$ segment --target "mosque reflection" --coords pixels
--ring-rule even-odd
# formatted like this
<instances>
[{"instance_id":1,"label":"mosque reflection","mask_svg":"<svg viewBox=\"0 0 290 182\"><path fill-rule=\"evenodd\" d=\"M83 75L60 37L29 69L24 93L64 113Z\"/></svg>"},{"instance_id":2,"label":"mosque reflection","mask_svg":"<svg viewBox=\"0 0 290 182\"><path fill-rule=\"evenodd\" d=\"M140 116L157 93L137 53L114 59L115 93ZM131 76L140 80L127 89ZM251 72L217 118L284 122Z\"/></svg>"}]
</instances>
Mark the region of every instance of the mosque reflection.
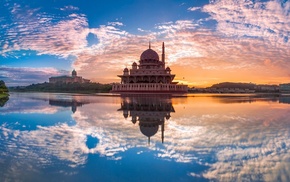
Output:
<instances>
[{"instance_id":1,"label":"mosque reflection","mask_svg":"<svg viewBox=\"0 0 290 182\"><path fill-rule=\"evenodd\" d=\"M150 96L146 95L140 96L122 96L121 107L118 111L123 111L124 118L131 117L132 124L136 124L138 122L139 127L142 134L148 137L148 142L150 145L150 138L156 134L161 127L161 138L162 144L164 141L164 128L165 120L169 120L171 116L170 113L175 112L171 101L170 96L164 95L160 95Z\"/></svg>"}]
</instances>

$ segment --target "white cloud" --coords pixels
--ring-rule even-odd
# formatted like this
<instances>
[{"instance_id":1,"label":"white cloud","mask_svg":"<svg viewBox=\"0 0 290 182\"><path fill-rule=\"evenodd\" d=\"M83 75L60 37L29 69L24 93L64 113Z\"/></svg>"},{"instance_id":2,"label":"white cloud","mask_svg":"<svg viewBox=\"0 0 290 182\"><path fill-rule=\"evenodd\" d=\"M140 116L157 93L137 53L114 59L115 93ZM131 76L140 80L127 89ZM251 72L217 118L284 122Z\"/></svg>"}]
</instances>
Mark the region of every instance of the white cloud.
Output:
<instances>
[{"instance_id":1,"label":"white cloud","mask_svg":"<svg viewBox=\"0 0 290 182\"><path fill-rule=\"evenodd\" d=\"M201 9L201 7L190 7L186 10L191 11L195 11Z\"/></svg>"},{"instance_id":2,"label":"white cloud","mask_svg":"<svg viewBox=\"0 0 290 182\"><path fill-rule=\"evenodd\" d=\"M125 25L121 22L108 22L108 25L117 26L123 26Z\"/></svg>"},{"instance_id":3,"label":"white cloud","mask_svg":"<svg viewBox=\"0 0 290 182\"><path fill-rule=\"evenodd\" d=\"M14 43L7 49L3 49L0 53L5 56L9 56L12 51L19 50L34 50L38 52L39 55L44 54L55 55L66 58L70 55L75 55L85 47L87 46L86 35L87 37L87 25L88 27L87 20L83 15L75 14L71 14L67 17L63 18L54 17L54 16L45 14L40 12L39 9L29 9L25 7L20 9L18 4L13 7L18 7L15 11L11 11L11 15L13 22L6 30L8 32L4 35L4 39L9 42Z\"/></svg>"},{"instance_id":4,"label":"white cloud","mask_svg":"<svg viewBox=\"0 0 290 182\"><path fill-rule=\"evenodd\" d=\"M223 0L215 1L208 5L205 5L202 9L202 11L209 13L213 19L217 21L217 31L218 31L228 36L237 36L241 37L246 36L262 38L267 41L268 41L274 46L281 46L290 45L288 39L290 35L290 20L289 16L290 6L290 2L288 1L284 3L278 0L264 2L258 1L245 1Z\"/></svg>"},{"instance_id":5,"label":"white cloud","mask_svg":"<svg viewBox=\"0 0 290 182\"><path fill-rule=\"evenodd\" d=\"M60 8L60 10L65 11L72 11L79 10L79 8L71 5L67 5L69 6L65 6L62 8Z\"/></svg>"}]
</instances>

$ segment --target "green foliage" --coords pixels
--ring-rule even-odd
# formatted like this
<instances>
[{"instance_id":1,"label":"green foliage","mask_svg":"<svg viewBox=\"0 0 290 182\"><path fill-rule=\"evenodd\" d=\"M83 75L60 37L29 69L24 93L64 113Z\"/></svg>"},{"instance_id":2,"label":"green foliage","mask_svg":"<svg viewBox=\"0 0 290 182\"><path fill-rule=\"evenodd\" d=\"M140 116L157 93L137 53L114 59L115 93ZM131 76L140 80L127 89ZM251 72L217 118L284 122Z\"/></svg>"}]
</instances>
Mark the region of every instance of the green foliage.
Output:
<instances>
[{"instance_id":1,"label":"green foliage","mask_svg":"<svg viewBox=\"0 0 290 182\"><path fill-rule=\"evenodd\" d=\"M9 99L8 89L7 88L4 81L0 80L0 107L3 107L5 104Z\"/></svg>"},{"instance_id":2,"label":"green foliage","mask_svg":"<svg viewBox=\"0 0 290 182\"><path fill-rule=\"evenodd\" d=\"M6 86L4 81L2 80L0 80L0 94L7 93L8 93L8 88Z\"/></svg>"},{"instance_id":3,"label":"green foliage","mask_svg":"<svg viewBox=\"0 0 290 182\"><path fill-rule=\"evenodd\" d=\"M29 91L49 92L68 92L87 93L93 93L108 92L112 89L112 85L110 84L90 83L56 83L54 84L45 82L45 83L34 84L24 87L15 87L10 89L10 90L15 91L24 91L22 92Z\"/></svg>"}]
</instances>

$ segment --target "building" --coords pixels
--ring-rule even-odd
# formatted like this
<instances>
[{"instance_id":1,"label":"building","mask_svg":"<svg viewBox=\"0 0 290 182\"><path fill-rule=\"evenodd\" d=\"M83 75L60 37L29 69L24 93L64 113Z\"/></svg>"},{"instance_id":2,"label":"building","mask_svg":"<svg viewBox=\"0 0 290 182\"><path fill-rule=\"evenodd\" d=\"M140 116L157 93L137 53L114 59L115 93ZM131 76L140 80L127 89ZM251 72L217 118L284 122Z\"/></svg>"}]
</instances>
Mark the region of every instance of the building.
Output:
<instances>
[{"instance_id":1,"label":"building","mask_svg":"<svg viewBox=\"0 0 290 182\"><path fill-rule=\"evenodd\" d=\"M256 85L255 89L257 93L258 92L279 92L280 89L278 85Z\"/></svg>"},{"instance_id":2,"label":"building","mask_svg":"<svg viewBox=\"0 0 290 182\"><path fill-rule=\"evenodd\" d=\"M290 83L283 83L285 84L280 84L279 86L280 92L290 92Z\"/></svg>"},{"instance_id":3,"label":"building","mask_svg":"<svg viewBox=\"0 0 290 182\"><path fill-rule=\"evenodd\" d=\"M54 83L52 84L59 83L89 83L90 81L90 80L82 78L83 77L77 76L77 73L74 69L72 72L72 76L68 76L64 75L65 76L51 77L49 79L49 83Z\"/></svg>"},{"instance_id":4,"label":"building","mask_svg":"<svg viewBox=\"0 0 290 182\"><path fill-rule=\"evenodd\" d=\"M163 42L162 49L162 57L160 62L159 55L155 51L151 49L151 46L149 42L149 48L142 53L140 57L139 64L134 62L131 69L125 68L122 75L118 75L121 79L121 83L117 84L113 84L112 88L112 92L124 93L128 92L133 93L148 93L152 92L161 93L187 93L188 89L187 85L178 84L178 82L173 82L175 75L171 73L171 69L168 67L165 68L165 47Z\"/></svg>"}]
</instances>

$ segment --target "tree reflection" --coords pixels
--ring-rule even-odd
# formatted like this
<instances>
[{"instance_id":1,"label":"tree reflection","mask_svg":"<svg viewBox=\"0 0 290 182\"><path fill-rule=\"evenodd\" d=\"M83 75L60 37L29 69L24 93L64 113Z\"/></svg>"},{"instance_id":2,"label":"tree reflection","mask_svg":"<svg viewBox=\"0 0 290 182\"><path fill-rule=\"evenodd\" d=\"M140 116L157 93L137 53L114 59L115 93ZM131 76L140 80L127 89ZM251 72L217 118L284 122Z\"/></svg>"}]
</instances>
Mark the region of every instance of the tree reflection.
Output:
<instances>
[{"instance_id":1,"label":"tree reflection","mask_svg":"<svg viewBox=\"0 0 290 182\"><path fill-rule=\"evenodd\" d=\"M9 96L5 97L1 97L0 100L0 107L3 107L9 99Z\"/></svg>"}]
</instances>

